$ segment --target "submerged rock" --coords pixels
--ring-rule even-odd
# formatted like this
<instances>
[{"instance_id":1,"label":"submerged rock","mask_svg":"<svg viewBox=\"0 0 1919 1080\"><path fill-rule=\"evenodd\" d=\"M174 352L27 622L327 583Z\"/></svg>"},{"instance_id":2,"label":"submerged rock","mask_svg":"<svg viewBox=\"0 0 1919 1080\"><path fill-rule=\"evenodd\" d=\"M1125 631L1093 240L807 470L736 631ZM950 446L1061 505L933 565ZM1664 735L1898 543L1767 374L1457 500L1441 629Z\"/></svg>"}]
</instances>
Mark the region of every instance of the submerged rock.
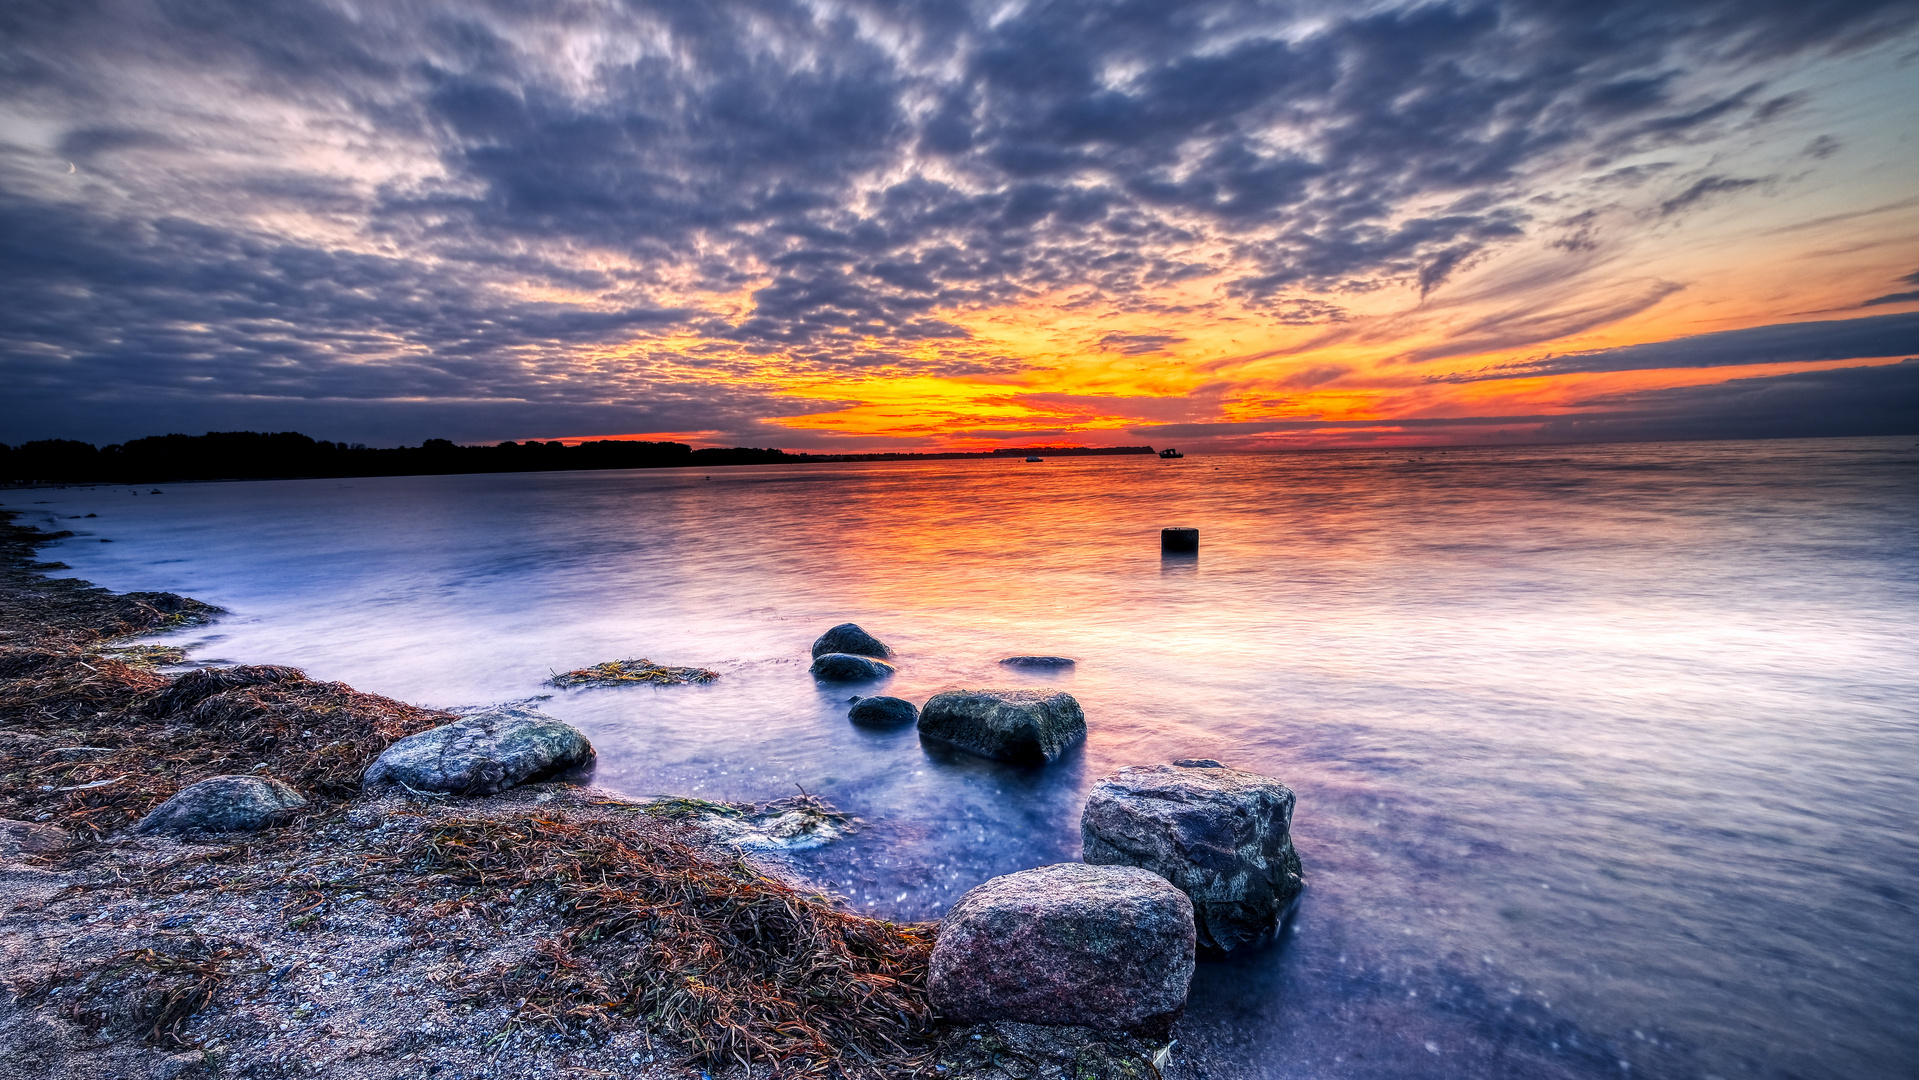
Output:
<instances>
[{"instance_id":1,"label":"submerged rock","mask_svg":"<svg viewBox=\"0 0 1919 1080\"><path fill-rule=\"evenodd\" d=\"M579 730L539 711L512 707L499 707L467 715L460 720L402 738L389 746L363 774L364 788L398 784L418 791L478 795L493 794L520 784L545 780L591 764L597 758L592 745Z\"/></svg>"},{"instance_id":2,"label":"submerged rock","mask_svg":"<svg viewBox=\"0 0 1919 1080\"><path fill-rule=\"evenodd\" d=\"M1187 895L1192 902L1200 954L1218 957L1267 938L1303 888L1301 865L1289 835L1295 794L1275 778L1229 768L1209 759L1187 759L1168 764L1129 767L1096 782L1082 815L1084 858L1088 864L1138 866L1162 876Z\"/></svg>"},{"instance_id":3,"label":"submerged rock","mask_svg":"<svg viewBox=\"0 0 1919 1080\"><path fill-rule=\"evenodd\" d=\"M1163 878L1138 868L1062 863L995 878L964 894L942 919L929 970L929 996L940 1019L956 1023L1007 1021L1163 1035L1183 1010L1195 964L1195 935L1190 901Z\"/></svg>"},{"instance_id":4,"label":"submerged rock","mask_svg":"<svg viewBox=\"0 0 1919 1080\"><path fill-rule=\"evenodd\" d=\"M695 820L717 839L743 849L759 851L798 851L815 849L848 837L859 830L859 820L843 813L816 796L805 794L760 804L720 803L685 797L660 798L645 806L647 812L656 816Z\"/></svg>"},{"instance_id":5,"label":"submerged rock","mask_svg":"<svg viewBox=\"0 0 1919 1080\"><path fill-rule=\"evenodd\" d=\"M144 817L134 828L139 833L161 832L168 833L206 832L210 833L258 831L276 824L291 811L306 805L307 801L299 792L281 781L257 775L225 775L207 779L184 788Z\"/></svg>"},{"instance_id":6,"label":"submerged rock","mask_svg":"<svg viewBox=\"0 0 1919 1080\"><path fill-rule=\"evenodd\" d=\"M609 686L641 683L656 685L708 684L719 677L717 672L704 668L658 665L644 658L604 662L587 668L554 674L546 684L564 689L581 686Z\"/></svg>"},{"instance_id":7,"label":"submerged rock","mask_svg":"<svg viewBox=\"0 0 1919 1080\"><path fill-rule=\"evenodd\" d=\"M1076 666L1076 660L1067 657L1046 655L1022 655L1004 658L998 662L1002 665L1019 669L1042 670L1056 670Z\"/></svg>"},{"instance_id":8,"label":"submerged rock","mask_svg":"<svg viewBox=\"0 0 1919 1080\"><path fill-rule=\"evenodd\" d=\"M999 1021L967 1027L948 1027L937 1034L939 1059L945 1070L938 1075L956 1080L1012 1080L1016 1077L1063 1076L1075 1080L1161 1080L1172 1058L1172 1046L1120 1032L1102 1032L1083 1026L1043 1025Z\"/></svg>"},{"instance_id":9,"label":"submerged rock","mask_svg":"<svg viewBox=\"0 0 1919 1080\"><path fill-rule=\"evenodd\" d=\"M811 666L811 673L816 679L833 682L851 682L873 680L892 674L895 669L886 662L861 655L841 653L827 653L816 657Z\"/></svg>"},{"instance_id":10,"label":"submerged rock","mask_svg":"<svg viewBox=\"0 0 1919 1080\"><path fill-rule=\"evenodd\" d=\"M901 726L915 722L919 714L917 707L910 702L896 697L876 696L858 699L849 711L848 717L853 723L871 726Z\"/></svg>"},{"instance_id":11,"label":"submerged rock","mask_svg":"<svg viewBox=\"0 0 1919 1080\"><path fill-rule=\"evenodd\" d=\"M828 654L837 653L879 658L890 658L894 651L852 622L836 625L819 637L812 645L811 656L816 659Z\"/></svg>"},{"instance_id":12,"label":"submerged rock","mask_svg":"<svg viewBox=\"0 0 1919 1080\"><path fill-rule=\"evenodd\" d=\"M1083 710L1071 695L1056 691L1024 690L955 690L938 693L922 708L918 728L922 735L992 759L1021 764L1048 764L1074 745L1085 739L1087 730Z\"/></svg>"}]
</instances>

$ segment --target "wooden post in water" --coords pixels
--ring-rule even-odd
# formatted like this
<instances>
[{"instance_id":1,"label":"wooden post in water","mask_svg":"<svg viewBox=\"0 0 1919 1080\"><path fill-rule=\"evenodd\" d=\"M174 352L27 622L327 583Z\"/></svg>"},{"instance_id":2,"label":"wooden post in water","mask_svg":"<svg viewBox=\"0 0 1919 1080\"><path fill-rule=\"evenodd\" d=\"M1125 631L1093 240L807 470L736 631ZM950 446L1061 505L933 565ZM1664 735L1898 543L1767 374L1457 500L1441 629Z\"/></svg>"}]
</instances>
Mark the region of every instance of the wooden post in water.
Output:
<instances>
[{"instance_id":1,"label":"wooden post in water","mask_svg":"<svg viewBox=\"0 0 1919 1080\"><path fill-rule=\"evenodd\" d=\"M1161 529L1162 553L1197 553L1199 544L1199 532L1196 528L1173 527Z\"/></svg>"}]
</instances>

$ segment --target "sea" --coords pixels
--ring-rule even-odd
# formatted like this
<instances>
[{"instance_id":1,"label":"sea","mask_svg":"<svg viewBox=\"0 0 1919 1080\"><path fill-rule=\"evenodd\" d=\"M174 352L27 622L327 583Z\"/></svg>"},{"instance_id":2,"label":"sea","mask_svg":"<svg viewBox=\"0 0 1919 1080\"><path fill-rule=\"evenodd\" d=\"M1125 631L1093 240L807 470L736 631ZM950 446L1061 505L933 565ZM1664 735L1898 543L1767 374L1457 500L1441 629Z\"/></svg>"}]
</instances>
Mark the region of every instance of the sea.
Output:
<instances>
[{"instance_id":1,"label":"sea","mask_svg":"<svg viewBox=\"0 0 1919 1080\"><path fill-rule=\"evenodd\" d=\"M1919 445L1909 438L1431 449L1384 448L1158 457L1076 457L120 486L0 492L29 522L76 533L44 553L113 590L175 590L221 606L228 615L171 637L201 663L281 663L407 701L448 708L524 700L585 730L600 752L595 783L628 794L761 802L808 791L862 820L860 833L794 860L854 909L893 920L931 920L988 877L1080 857L1080 812L1092 783L1123 766L1199 756L1283 779L1298 795L1294 832L1308 887L1276 941L1250 954L1200 965L1181 1032L1215 1078L1907 1078L1919 1069ZM944 687L1048 687L1077 697L1089 721L1087 743L1047 767L1007 766L847 721L849 696L882 693L920 702ZM851 620L894 647L898 674L877 684L818 684L807 670L813 638ZM552 689L552 673L636 657L718 671L709 685ZM1058 674L1013 670L1000 659L1051 653L1078 661ZM1161 528L1198 528L1198 555L1161 555Z\"/></svg>"}]
</instances>

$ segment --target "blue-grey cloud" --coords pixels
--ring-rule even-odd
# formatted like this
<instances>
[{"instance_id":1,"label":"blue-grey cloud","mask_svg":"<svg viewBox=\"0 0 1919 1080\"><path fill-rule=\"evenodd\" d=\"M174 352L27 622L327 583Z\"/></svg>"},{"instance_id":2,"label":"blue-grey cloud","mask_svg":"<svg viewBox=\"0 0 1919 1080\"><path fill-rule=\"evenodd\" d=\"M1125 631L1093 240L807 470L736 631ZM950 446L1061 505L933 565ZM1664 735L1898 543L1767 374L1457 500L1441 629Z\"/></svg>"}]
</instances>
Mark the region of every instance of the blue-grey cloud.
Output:
<instances>
[{"instance_id":1,"label":"blue-grey cloud","mask_svg":"<svg viewBox=\"0 0 1919 1080\"><path fill-rule=\"evenodd\" d=\"M1919 359L1894 364L1834 369L1730 380L1709 385L1641 391L1582 401L1589 411L1555 418L1540 427L1533 436L1540 441L1624 441L1909 435L1919 433Z\"/></svg>"},{"instance_id":2,"label":"blue-grey cloud","mask_svg":"<svg viewBox=\"0 0 1919 1080\"><path fill-rule=\"evenodd\" d=\"M1860 307L1866 307L1919 301L1919 290L1882 295L1865 301ZM1919 285L1919 270L1898 279L1904 284Z\"/></svg>"},{"instance_id":3,"label":"blue-grey cloud","mask_svg":"<svg viewBox=\"0 0 1919 1080\"><path fill-rule=\"evenodd\" d=\"M407 401L497 421L496 401L565 430L590 430L623 414L707 431L787 412L791 403L755 377L826 371L953 373L1010 370L1013 360L964 352L965 331L936 314L1076 288L1130 311L1168 284L1227 273L1230 293L1288 323L1338 322L1345 314L1315 295L1405 284L1429 294L1499 247L1536 234L1591 245L1574 207L1535 204L1539 180L1570 163L1622 160L1652 208L1678 216L1758 179L1624 163L1636 151L1700 145L1792 112L1803 100L1771 85L1791 64L1866 47L1911 30L1919 12L1901 0L1839 0L1813 9L1785 0L1492 0L1379 6L1237 0L900 4L878 0L646 0L513 5L320 3L315 0L19 0L0 9L0 95L22 124L0 128L0 361L9 386L0 435L130 437L177 411L234 428L265 401L288 403L287 426L340 423L336 401L409 425ZM83 428L50 429L62 393L93 401Z\"/></svg>"},{"instance_id":4,"label":"blue-grey cloud","mask_svg":"<svg viewBox=\"0 0 1919 1080\"><path fill-rule=\"evenodd\" d=\"M1430 443L1646 441L1665 440L1885 436L1919 434L1919 358L1898 363L1745 378L1698 386L1655 389L1595 397L1573 403L1579 411L1560 414L1527 414L1330 421L1316 418L1262 421L1138 425L1128 431L1148 440L1203 439L1227 445L1244 444L1245 437L1275 433L1363 432L1383 436L1415 435Z\"/></svg>"},{"instance_id":5,"label":"blue-grey cloud","mask_svg":"<svg viewBox=\"0 0 1919 1080\"><path fill-rule=\"evenodd\" d=\"M1666 341L1537 358L1494 366L1474 372L1428 377L1429 382L1457 383L1569 374L1677 368L1698 368L1888 357L1919 352L1919 312L1852 319L1780 324L1674 338Z\"/></svg>"}]
</instances>

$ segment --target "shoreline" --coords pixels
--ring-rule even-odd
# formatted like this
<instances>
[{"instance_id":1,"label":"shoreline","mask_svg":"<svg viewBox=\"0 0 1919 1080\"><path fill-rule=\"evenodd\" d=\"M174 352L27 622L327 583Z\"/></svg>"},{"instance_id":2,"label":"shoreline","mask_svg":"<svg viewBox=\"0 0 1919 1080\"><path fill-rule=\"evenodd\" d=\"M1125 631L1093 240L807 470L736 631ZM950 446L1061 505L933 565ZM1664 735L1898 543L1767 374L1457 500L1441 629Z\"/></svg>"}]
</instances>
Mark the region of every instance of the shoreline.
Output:
<instances>
[{"instance_id":1,"label":"shoreline","mask_svg":"<svg viewBox=\"0 0 1919 1080\"><path fill-rule=\"evenodd\" d=\"M157 669L185 658L177 648L120 645L127 638L216 618L218 610L172 593L114 593L77 580L46 577L64 565L35 560L35 548L55 538L0 511L0 819L0 940L9 991L0 1003L0 1063L18 1075L439 1077L939 1076L1010 1080L1073 1069L1074 1077L1208 1076L1184 1048L1162 1073L1138 1039L1024 1025L938 1026L926 1002L924 974L936 926L872 920L728 844L680 799L637 802L577 784L541 782L478 798L360 793L358 775L391 741L452 717L278 668L275 683L194 689ZM179 788L208 776L249 772L290 782L310 800L289 822L259 833L175 839L130 833L129 826Z\"/></svg>"}]
</instances>

